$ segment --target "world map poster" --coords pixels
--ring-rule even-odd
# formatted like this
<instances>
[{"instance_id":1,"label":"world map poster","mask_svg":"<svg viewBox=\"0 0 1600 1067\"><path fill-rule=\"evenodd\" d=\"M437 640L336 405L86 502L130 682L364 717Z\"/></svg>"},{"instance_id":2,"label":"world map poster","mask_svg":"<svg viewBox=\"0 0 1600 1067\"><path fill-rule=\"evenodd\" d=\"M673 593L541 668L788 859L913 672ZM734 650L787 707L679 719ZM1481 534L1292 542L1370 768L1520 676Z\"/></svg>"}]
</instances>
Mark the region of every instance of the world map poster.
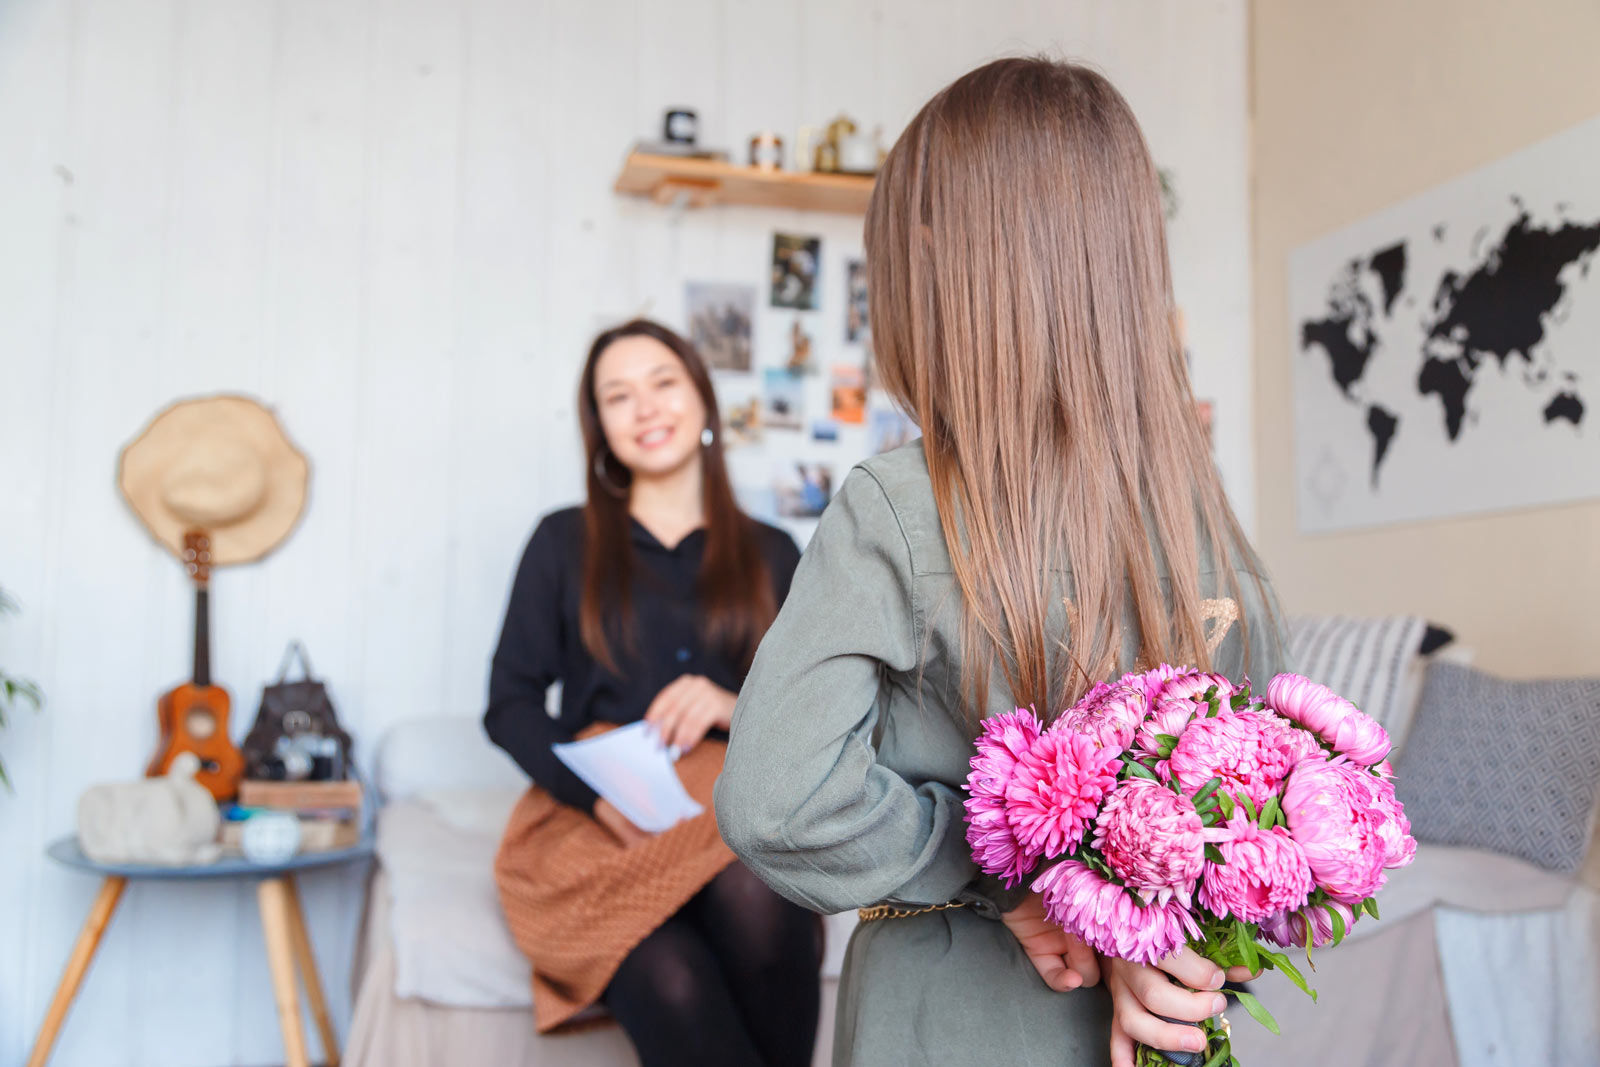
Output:
<instances>
[{"instance_id":1,"label":"world map poster","mask_svg":"<svg viewBox=\"0 0 1600 1067\"><path fill-rule=\"evenodd\" d=\"M1595 119L1424 193L1293 251L1289 266L1297 511L1302 531L1321 532L1600 498L1600 121Z\"/></svg>"}]
</instances>

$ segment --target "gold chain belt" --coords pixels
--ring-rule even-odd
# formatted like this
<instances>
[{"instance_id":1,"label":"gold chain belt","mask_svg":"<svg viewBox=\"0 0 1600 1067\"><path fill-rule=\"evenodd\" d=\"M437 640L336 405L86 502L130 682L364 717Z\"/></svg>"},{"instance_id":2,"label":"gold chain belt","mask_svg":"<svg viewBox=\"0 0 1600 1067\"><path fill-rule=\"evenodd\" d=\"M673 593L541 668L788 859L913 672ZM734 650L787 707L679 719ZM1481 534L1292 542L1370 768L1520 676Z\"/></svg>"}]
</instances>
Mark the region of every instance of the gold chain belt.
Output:
<instances>
[{"instance_id":1,"label":"gold chain belt","mask_svg":"<svg viewBox=\"0 0 1600 1067\"><path fill-rule=\"evenodd\" d=\"M901 918L969 906L967 901L953 901L913 909L903 908L882 904L858 909L858 920L864 922L888 918Z\"/></svg>"}]
</instances>

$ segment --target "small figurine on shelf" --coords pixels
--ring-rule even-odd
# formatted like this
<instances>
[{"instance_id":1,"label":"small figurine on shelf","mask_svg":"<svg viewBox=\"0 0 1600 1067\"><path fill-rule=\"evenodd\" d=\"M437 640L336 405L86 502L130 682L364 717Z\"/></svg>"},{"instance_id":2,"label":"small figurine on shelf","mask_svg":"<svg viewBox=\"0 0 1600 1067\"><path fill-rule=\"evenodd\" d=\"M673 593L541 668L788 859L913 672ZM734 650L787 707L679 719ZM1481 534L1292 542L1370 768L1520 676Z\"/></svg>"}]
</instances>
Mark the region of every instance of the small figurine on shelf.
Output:
<instances>
[{"instance_id":1,"label":"small figurine on shelf","mask_svg":"<svg viewBox=\"0 0 1600 1067\"><path fill-rule=\"evenodd\" d=\"M881 161L879 139L860 132L856 123L846 115L840 115L824 128L805 126L800 131L798 158L802 165L808 161L814 171L825 173L875 174Z\"/></svg>"}]
</instances>

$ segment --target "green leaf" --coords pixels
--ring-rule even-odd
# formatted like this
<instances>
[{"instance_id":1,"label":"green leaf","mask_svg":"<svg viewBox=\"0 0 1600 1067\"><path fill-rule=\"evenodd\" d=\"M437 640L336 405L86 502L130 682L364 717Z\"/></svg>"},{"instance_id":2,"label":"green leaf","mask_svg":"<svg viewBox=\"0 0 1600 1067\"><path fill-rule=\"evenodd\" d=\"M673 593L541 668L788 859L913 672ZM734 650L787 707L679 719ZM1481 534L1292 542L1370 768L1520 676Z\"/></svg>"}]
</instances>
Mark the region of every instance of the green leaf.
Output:
<instances>
[{"instance_id":1,"label":"green leaf","mask_svg":"<svg viewBox=\"0 0 1600 1067\"><path fill-rule=\"evenodd\" d=\"M1215 844L1208 843L1204 845L1204 852L1205 858L1211 862L1218 864L1225 864L1226 860L1220 850Z\"/></svg>"},{"instance_id":2,"label":"green leaf","mask_svg":"<svg viewBox=\"0 0 1600 1067\"><path fill-rule=\"evenodd\" d=\"M1212 684L1204 693L1202 698L1205 702L1210 703L1214 702L1217 698L1218 690L1218 686Z\"/></svg>"},{"instance_id":3,"label":"green leaf","mask_svg":"<svg viewBox=\"0 0 1600 1067\"><path fill-rule=\"evenodd\" d=\"M1263 957L1269 961L1274 968L1282 973L1316 1002L1318 995L1316 991L1310 987L1304 976L1286 955L1266 948L1262 946L1258 946Z\"/></svg>"},{"instance_id":4,"label":"green leaf","mask_svg":"<svg viewBox=\"0 0 1600 1067\"><path fill-rule=\"evenodd\" d=\"M1258 822L1259 817L1256 809L1248 794L1240 794L1236 799L1244 806L1248 819L1252 822Z\"/></svg>"},{"instance_id":5,"label":"green leaf","mask_svg":"<svg viewBox=\"0 0 1600 1067\"><path fill-rule=\"evenodd\" d=\"M1229 702L1232 709L1237 711L1249 703L1250 698L1248 692L1242 691L1237 693L1231 698Z\"/></svg>"},{"instance_id":6,"label":"green leaf","mask_svg":"<svg viewBox=\"0 0 1600 1067\"><path fill-rule=\"evenodd\" d=\"M1231 819L1235 810L1235 803L1231 795L1225 792L1219 792L1218 795L1223 815L1225 819Z\"/></svg>"},{"instance_id":7,"label":"green leaf","mask_svg":"<svg viewBox=\"0 0 1600 1067\"><path fill-rule=\"evenodd\" d=\"M1155 781L1159 781L1158 777L1151 771L1139 763L1131 761L1126 765L1129 773L1135 776Z\"/></svg>"},{"instance_id":8,"label":"green leaf","mask_svg":"<svg viewBox=\"0 0 1600 1067\"><path fill-rule=\"evenodd\" d=\"M1333 945L1336 946L1342 942L1346 932L1346 925L1338 908L1330 907L1325 910L1331 919L1333 930Z\"/></svg>"},{"instance_id":9,"label":"green leaf","mask_svg":"<svg viewBox=\"0 0 1600 1067\"><path fill-rule=\"evenodd\" d=\"M1158 754L1163 758L1169 758L1178 741L1176 736L1164 733L1158 733L1154 736L1158 744Z\"/></svg>"},{"instance_id":10,"label":"green leaf","mask_svg":"<svg viewBox=\"0 0 1600 1067\"><path fill-rule=\"evenodd\" d=\"M1260 956L1261 950L1251 932L1243 923L1236 920L1238 924L1236 928L1236 934L1244 965L1253 972L1261 969Z\"/></svg>"},{"instance_id":11,"label":"green leaf","mask_svg":"<svg viewBox=\"0 0 1600 1067\"><path fill-rule=\"evenodd\" d=\"M1368 897L1363 900L1362 906L1371 916L1375 920L1380 919L1377 903L1375 897Z\"/></svg>"},{"instance_id":12,"label":"green leaf","mask_svg":"<svg viewBox=\"0 0 1600 1067\"><path fill-rule=\"evenodd\" d=\"M1259 826L1270 829L1280 811L1280 803L1278 797L1274 794L1262 808Z\"/></svg>"},{"instance_id":13,"label":"green leaf","mask_svg":"<svg viewBox=\"0 0 1600 1067\"><path fill-rule=\"evenodd\" d=\"M1205 783L1200 788L1193 796L1193 798L1197 804L1203 798L1214 793L1221 783L1221 777L1213 777Z\"/></svg>"},{"instance_id":14,"label":"green leaf","mask_svg":"<svg viewBox=\"0 0 1600 1067\"><path fill-rule=\"evenodd\" d=\"M1229 1043L1225 1041L1205 1063L1202 1067L1220 1067L1225 1061L1225 1059L1231 1059L1231 1055Z\"/></svg>"},{"instance_id":15,"label":"green leaf","mask_svg":"<svg viewBox=\"0 0 1600 1067\"><path fill-rule=\"evenodd\" d=\"M1275 1035L1281 1035L1281 1030L1278 1023L1254 995L1243 990L1235 990L1234 993L1249 1013L1262 1025Z\"/></svg>"}]
</instances>

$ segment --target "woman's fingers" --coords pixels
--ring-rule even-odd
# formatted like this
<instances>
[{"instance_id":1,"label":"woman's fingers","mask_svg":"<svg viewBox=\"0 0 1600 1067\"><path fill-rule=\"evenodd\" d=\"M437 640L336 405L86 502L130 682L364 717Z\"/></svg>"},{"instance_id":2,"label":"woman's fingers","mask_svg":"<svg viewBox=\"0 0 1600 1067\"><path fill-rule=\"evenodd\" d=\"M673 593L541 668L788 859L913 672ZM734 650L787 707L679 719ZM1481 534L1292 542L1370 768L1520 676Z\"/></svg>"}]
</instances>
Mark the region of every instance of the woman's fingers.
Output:
<instances>
[{"instance_id":1,"label":"woman's fingers","mask_svg":"<svg viewBox=\"0 0 1600 1067\"><path fill-rule=\"evenodd\" d=\"M1029 954L1028 959L1048 987L1058 992L1067 992L1079 987L1082 983L1081 976L1069 969L1061 956L1045 953L1036 955Z\"/></svg>"},{"instance_id":2,"label":"woman's fingers","mask_svg":"<svg viewBox=\"0 0 1600 1067\"><path fill-rule=\"evenodd\" d=\"M1078 975L1083 987L1092 987L1100 981L1099 961L1095 952L1075 936L1067 935L1067 942L1065 956L1067 966Z\"/></svg>"},{"instance_id":3,"label":"woman's fingers","mask_svg":"<svg viewBox=\"0 0 1600 1067\"><path fill-rule=\"evenodd\" d=\"M1135 1049L1133 1041L1122 1028L1115 1017L1112 1023L1110 1040L1111 1062L1112 1067L1135 1067L1134 1060Z\"/></svg>"},{"instance_id":4,"label":"woman's fingers","mask_svg":"<svg viewBox=\"0 0 1600 1067\"><path fill-rule=\"evenodd\" d=\"M1186 946L1178 952L1160 962L1159 968L1192 989L1213 990L1221 988L1224 978L1223 972L1215 963L1202 957L1190 947Z\"/></svg>"},{"instance_id":5,"label":"woman's fingers","mask_svg":"<svg viewBox=\"0 0 1600 1067\"><path fill-rule=\"evenodd\" d=\"M1198 1022L1220 1013L1225 1008L1225 1001L1219 992L1195 992L1172 983L1160 971L1146 968L1129 978L1129 984L1134 994L1148 1012L1181 1020Z\"/></svg>"},{"instance_id":6,"label":"woman's fingers","mask_svg":"<svg viewBox=\"0 0 1600 1067\"><path fill-rule=\"evenodd\" d=\"M1243 982L1251 980L1259 976L1263 972L1259 970L1252 970L1248 967L1242 965L1229 968L1226 972L1227 980L1233 982Z\"/></svg>"},{"instance_id":7,"label":"woman's fingers","mask_svg":"<svg viewBox=\"0 0 1600 1067\"><path fill-rule=\"evenodd\" d=\"M1152 1006L1142 1003L1128 986L1122 986L1119 991L1114 989L1115 1021L1130 1040L1157 1049L1175 1051L1202 1051L1206 1043L1205 1036L1199 1028L1179 1023L1166 1022L1146 1009ZM1113 1051L1116 1043L1113 1035Z\"/></svg>"}]
</instances>

